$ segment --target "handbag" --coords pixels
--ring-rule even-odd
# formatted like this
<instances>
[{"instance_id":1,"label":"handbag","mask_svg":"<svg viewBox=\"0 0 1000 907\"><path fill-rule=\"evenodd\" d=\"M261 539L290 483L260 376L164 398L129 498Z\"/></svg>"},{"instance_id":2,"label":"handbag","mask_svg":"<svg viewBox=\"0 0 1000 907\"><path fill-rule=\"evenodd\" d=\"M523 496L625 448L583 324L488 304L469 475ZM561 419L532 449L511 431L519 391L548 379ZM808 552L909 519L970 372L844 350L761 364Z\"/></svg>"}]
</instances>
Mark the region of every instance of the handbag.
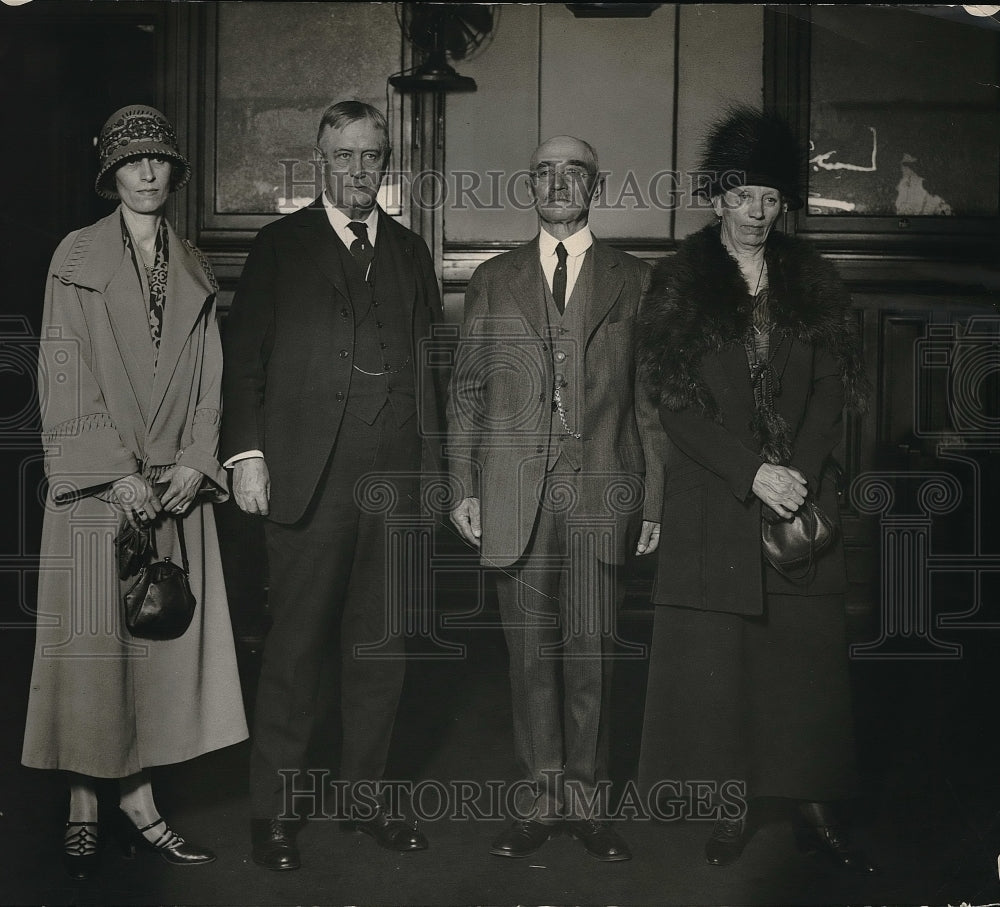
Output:
<instances>
[{"instance_id":1,"label":"handbag","mask_svg":"<svg viewBox=\"0 0 1000 907\"><path fill-rule=\"evenodd\" d=\"M197 604L189 584L189 566L182 520L175 517L183 565L173 563L169 557L149 563L144 562L139 569L137 579L123 595L123 609L125 625L133 637L154 640L171 640L182 636L190 625ZM148 561L153 549L151 540L146 550L145 560ZM122 563L122 552L119 548L119 568ZM148 534L149 530L137 530Z\"/></svg>"},{"instance_id":2,"label":"handbag","mask_svg":"<svg viewBox=\"0 0 1000 907\"><path fill-rule=\"evenodd\" d=\"M152 544L151 531L149 527L138 528L134 527L127 520L123 519L122 524L114 541L116 552L119 580L125 580L134 575L147 563Z\"/></svg>"},{"instance_id":3,"label":"handbag","mask_svg":"<svg viewBox=\"0 0 1000 907\"><path fill-rule=\"evenodd\" d=\"M815 571L815 561L832 543L835 533L835 525L816 503L808 499L790 519L780 518L771 508L765 507L762 512L762 542L764 555L774 568L788 580L801 584L810 581Z\"/></svg>"}]
</instances>

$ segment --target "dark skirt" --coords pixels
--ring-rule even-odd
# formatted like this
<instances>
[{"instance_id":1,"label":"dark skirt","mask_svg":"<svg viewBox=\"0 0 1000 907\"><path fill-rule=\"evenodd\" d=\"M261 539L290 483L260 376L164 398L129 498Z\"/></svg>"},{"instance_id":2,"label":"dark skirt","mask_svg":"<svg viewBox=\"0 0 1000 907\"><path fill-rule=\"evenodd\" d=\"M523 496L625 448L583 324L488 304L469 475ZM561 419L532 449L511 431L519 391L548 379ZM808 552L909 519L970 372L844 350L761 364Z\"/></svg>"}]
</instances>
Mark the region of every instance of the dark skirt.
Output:
<instances>
[{"instance_id":1,"label":"dark skirt","mask_svg":"<svg viewBox=\"0 0 1000 907\"><path fill-rule=\"evenodd\" d=\"M846 635L844 598L840 595L808 596L769 594L763 618L667 606L656 607L639 768L639 784L647 789L661 779L686 784L698 781L745 783L746 797L785 797L818 802L855 796L857 783Z\"/></svg>"}]
</instances>

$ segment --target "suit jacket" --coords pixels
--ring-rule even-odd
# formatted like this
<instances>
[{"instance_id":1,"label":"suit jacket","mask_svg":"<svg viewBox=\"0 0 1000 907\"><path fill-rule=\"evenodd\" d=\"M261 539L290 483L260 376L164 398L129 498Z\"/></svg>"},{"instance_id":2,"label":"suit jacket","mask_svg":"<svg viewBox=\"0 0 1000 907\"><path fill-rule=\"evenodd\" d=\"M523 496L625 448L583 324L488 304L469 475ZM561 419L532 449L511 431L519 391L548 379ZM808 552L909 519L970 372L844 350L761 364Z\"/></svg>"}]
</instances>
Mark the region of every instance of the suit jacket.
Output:
<instances>
[{"instance_id":1,"label":"suit jacket","mask_svg":"<svg viewBox=\"0 0 1000 907\"><path fill-rule=\"evenodd\" d=\"M250 250L225 327L223 392L225 408L222 437L222 460L247 450L260 449L264 454L271 480L270 520L287 525L303 516L338 436L351 386L355 337L355 317L347 282L337 251L339 241L328 220L320 198L313 204L262 228ZM406 288L403 302L410 321L412 343L411 360L416 370L418 424L424 433L438 435L437 373L422 374L420 342L441 317L440 297L429 252L421 238L379 210L378 250L391 257L399 286ZM438 464L433 447L425 440L422 467L428 471Z\"/></svg>"},{"instance_id":2,"label":"suit jacket","mask_svg":"<svg viewBox=\"0 0 1000 907\"><path fill-rule=\"evenodd\" d=\"M552 393L555 369L550 352L544 288L537 238L484 263L476 270L468 286L461 343L456 358L447 407L449 469L457 497L480 497L482 512L482 556L484 564L510 565L524 553L537 515L552 421ZM582 374L578 374L582 493L573 513L614 522L614 549L602 551L601 559L619 564L634 541L642 518L658 520L665 442L653 405L635 394L634 327L641 296L649 278L649 266L597 239L587 254L594 256L594 277L583 337Z\"/></svg>"}]
</instances>

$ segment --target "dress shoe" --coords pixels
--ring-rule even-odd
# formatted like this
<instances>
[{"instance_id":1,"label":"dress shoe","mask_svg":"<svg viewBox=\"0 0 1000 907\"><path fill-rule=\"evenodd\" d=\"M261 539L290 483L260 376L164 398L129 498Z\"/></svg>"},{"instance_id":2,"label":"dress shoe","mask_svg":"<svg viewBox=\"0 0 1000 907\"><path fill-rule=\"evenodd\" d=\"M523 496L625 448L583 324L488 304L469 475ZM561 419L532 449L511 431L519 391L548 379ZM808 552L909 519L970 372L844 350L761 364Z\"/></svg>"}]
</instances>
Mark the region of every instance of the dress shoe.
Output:
<instances>
[{"instance_id":1,"label":"dress shoe","mask_svg":"<svg viewBox=\"0 0 1000 907\"><path fill-rule=\"evenodd\" d=\"M139 829L123 811L118 810L118 820L123 850L126 857L133 857L137 846L158 853L163 860L173 865L186 866L206 864L216 860L216 855L210 850L191 844L169 827L161 817ZM149 838L145 833L156 830Z\"/></svg>"},{"instance_id":2,"label":"dress shoe","mask_svg":"<svg viewBox=\"0 0 1000 907\"><path fill-rule=\"evenodd\" d=\"M355 823L355 829L373 838L381 847L397 852L409 852L425 850L429 847L428 839L416 828L416 823L408 823L401 819L389 817L385 809L379 809L373 818Z\"/></svg>"},{"instance_id":3,"label":"dress shoe","mask_svg":"<svg viewBox=\"0 0 1000 907\"><path fill-rule=\"evenodd\" d=\"M65 829L63 857L65 869L70 877L76 881L86 881L96 873L99 863L98 822L67 822Z\"/></svg>"},{"instance_id":4,"label":"dress shoe","mask_svg":"<svg viewBox=\"0 0 1000 907\"><path fill-rule=\"evenodd\" d=\"M745 817L736 820L722 819L716 821L711 834L705 846L705 856L708 863L715 866L723 866L731 864L738 860L744 849L747 838L747 823Z\"/></svg>"},{"instance_id":5,"label":"dress shoe","mask_svg":"<svg viewBox=\"0 0 1000 907\"><path fill-rule=\"evenodd\" d=\"M832 825L823 825L799 830L796 838L799 849L804 852L823 856L830 860L839 868L864 873L873 873L877 871L877 867L869 861L863 852L851 847L843 827Z\"/></svg>"},{"instance_id":6,"label":"dress shoe","mask_svg":"<svg viewBox=\"0 0 1000 907\"><path fill-rule=\"evenodd\" d=\"M631 859L632 855L627 845L621 837L611 828L610 824L592 819L567 820L566 829L571 836L582 842L588 854L597 859L605 862L626 861Z\"/></svg>"},{"instance_id":7,"label":"dress shoe","mask_svg":"<svg viewBox=\"0 0 1000 907\"><path fill-rule=\"evenodd\" d=\"M274 817L262 819L252 819L251 824L252 858L256 864L275 871L284 871L300 869L301 864L299 851L295 839L295 823Z\"/></svg>"},{"instance_id":8,"label":"dress shoe","mask_svg":"<svg viewBox=\"0 0 1000 907\"><path fill-rule=\"evenodd\" d=\"M558 826L554 824L547 824L530 820L515 820L494 840L490 853L498 856L519 858L528 856L536 851L558 830Z\"/></svg>"}]
</instances>

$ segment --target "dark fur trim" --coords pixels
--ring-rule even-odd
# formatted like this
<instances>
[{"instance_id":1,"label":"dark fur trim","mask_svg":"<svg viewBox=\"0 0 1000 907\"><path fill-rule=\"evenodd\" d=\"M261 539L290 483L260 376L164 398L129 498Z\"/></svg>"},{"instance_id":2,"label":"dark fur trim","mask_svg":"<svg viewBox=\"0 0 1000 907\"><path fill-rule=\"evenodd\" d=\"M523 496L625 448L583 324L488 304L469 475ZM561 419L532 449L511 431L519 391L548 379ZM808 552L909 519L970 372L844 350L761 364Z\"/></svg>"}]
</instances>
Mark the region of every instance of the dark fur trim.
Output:
<instances>
[{"instance_id":1,"label":"dark fur trim","mask_svg":"<svg viewBox=\"0 0 1000 907\"><path fill-rule=\"evenodd\" d=\"M640 376L653 401L674 411L692 406L717 421L718 411L711 394L699 376L699 362L705 354L742 345L750 326L751 299L737 264L721 244L719 224L712 224L684 240L674 255L657 262L639 317L637 359ZM774 329L808 344L828 349L838 361L843 378L847 408L860 413L865 409L868 390L850 297L833 266L800 239L775 232L768 239L767 259ZM769 437L780 447L781 427L761 418L757 424L762 442Z\"/></svg>"}]
</instances>

